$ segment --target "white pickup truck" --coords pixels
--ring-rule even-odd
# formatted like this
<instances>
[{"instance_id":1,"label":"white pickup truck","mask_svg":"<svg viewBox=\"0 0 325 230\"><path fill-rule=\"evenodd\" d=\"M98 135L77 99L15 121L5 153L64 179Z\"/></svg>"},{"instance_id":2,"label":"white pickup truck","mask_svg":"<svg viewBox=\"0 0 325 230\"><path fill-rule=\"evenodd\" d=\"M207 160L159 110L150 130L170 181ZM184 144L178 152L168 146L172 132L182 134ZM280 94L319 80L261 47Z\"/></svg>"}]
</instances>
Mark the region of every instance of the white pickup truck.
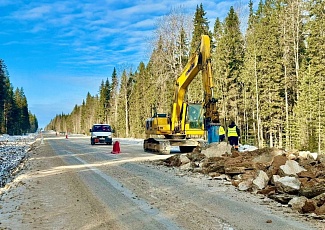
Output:
<instances>
[{"instance_id":1,"label":"white pickup truck","mask_svg":"<svg viewBox=\"0 0 325 230\"><path fill-rule=\"evenodd\" d=\"M95 143L105 143L111 145L112 145L112 130L110 125L108 124L94 124L90 130L91 135L90 142L91 140L91 145L95 145Z\"/></svg>"}]
</instances>

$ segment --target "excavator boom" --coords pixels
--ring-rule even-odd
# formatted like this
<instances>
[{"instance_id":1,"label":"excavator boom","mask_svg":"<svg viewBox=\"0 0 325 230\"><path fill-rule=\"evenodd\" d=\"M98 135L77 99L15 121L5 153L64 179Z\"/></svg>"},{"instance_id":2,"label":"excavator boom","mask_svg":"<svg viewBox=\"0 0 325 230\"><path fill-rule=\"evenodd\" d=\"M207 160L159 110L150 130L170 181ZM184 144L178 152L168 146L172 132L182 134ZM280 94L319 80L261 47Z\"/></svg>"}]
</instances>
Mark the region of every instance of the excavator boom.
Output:
<instances>
[{"instance_id":1,"label":"excavator boom","mask_svg":"<svg viewBox=\"0 0 325 230\"><path fill-rule=\"evenodd\" d=\"M181 74L177 79L175 85L174 99L173 103L172 112L170 117L165 114L156 114L151 118L147 119L146 124L146 133L148 137L144 142L144 150L155 150L161 153L169 152L161 149L163 145L165 150L171 145L179 146L181 150L187 151L192 150L202 143L189 138L190 135L205 137L205 128L212 120L219 120L218 113L216 105L216 101L213 96L213 79L211 67L210 40L209 36L202 34L199 46L189 59ZM202 80L204 95L203 104L194 104L186 101L186 94L189 86L193 80L200 72L202 72ZM166 138L160 139L149 137L152 135L163 135Z\"/></svg>"}]
</instances>

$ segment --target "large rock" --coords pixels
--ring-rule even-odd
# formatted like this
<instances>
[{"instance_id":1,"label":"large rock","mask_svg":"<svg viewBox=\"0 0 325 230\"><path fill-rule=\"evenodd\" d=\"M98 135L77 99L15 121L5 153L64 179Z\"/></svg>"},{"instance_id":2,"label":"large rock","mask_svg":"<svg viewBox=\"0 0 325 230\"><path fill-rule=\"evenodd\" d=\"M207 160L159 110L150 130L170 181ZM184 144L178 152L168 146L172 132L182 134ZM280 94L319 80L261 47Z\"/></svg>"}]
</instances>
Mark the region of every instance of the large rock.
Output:
<instances>
[{"instance_id":1,"label":"large rock","mask_svg":"<svg viewBox=\"0 0 325 230\"><path fill-rule=\"evenodd\" d=\"M170 166L179 167L181 165L180 156L178 155L174 155L164 160L164 162L166 166Z\"/></svg>"},{"instance_id":2,"label":"large rock","mask_svg":"<svg viewBox=\"0 0 325 230\"><path fill-rule=\"evenodd\" d=\"M303 171L306 171L306 169L305 169L298 164L299 163L293 160L287 160L285 165L280 166L279 173L280 176L296 176L298 172L299 173Z\"/></svg>"},{"instance_id":3,"label":"large rock","mask_svg":"<svg viewBox=\"0 0 325 230\"><path fill-rule=\"evenodd\" d=\"M273 161L271 165L266 172L269 177L273 177L271 176L278 174L278 169L279 171L280 166L285 165L286 161L288 160L286 156L284 155L278 155L273 158Z\"/></svg>"},{"instance_id":4,"label":"large rock","mask_svg":"<svg viewBox=\"0 0 325 230\"><path fill-rule=\"evenodd\" d=\"M293 198L288 202L288 206L292 208L292 209L301 213L302 213L302 209L305 205L305 204L308 199L309 198L307 198L303 196L299 197L298 196Z\"/></svg>"},{"instance_id":5,"label":"large rock","mask_svg":"<svg viewBox=\"0 0 325 230\"><path fill-rule=\"evenodd\" d=\"M316 153L312 153L309 151L300 151L299 153L299 157L302 158L306 159L310 158L316 160L318 156L318 154Z\"/></svg>"},{"instance_id":6,"label":"large rock","mask_svg":"<svg viewBox=\"0 0 325 230\"><path fill-rule=\"evenodd\" d=\"M218 143L211 143L207 149L203 150L202 151L201 153L205 155L205 156L209 158L212 157L220 157L226 154L231 154L231 146L229 145L225 142L222 142Z\"/></svg>"},{"instance_id":7,"label":"large rock","mask_svg":"<svg viewBox=\"0 0 325 230\"><path fill-rule=\"evenodd\" d=\"M246 180L239 183L238 185L238 189L241 191L246 191L251 189L252 187L252 183L253 179L252 178L247 180Z\"/></svg>"},{"instance_id":8,"label":"large rock","mask_svg":"<svg viewBox=\"0 0 325 230\"><path fill-rule=\"evenodd\" d=\"M224 168L225 159L221 157L213 157L209 158L206 158L203 160L201 165L204 173L207 174L214 172L223 174L224 172L225 174L225 166Z\"/></svg>"},{"instance_id":9,"label":"large rock","mask_svg":"<svg viewBox=\"0 0 325 230\"><path fill-rule=\"evenodd\" d=\"M314 212L317 207L316 204L316 202L312 200L307 200L309 199L303 196L299 196L301 197L295 197L289 201L288 206L292 208L294 210L299 212L300 213L309 213Z\"/></svg>"},{"instance_id":10,"label":"large rock","mask_svg":"<svg viewBox=\"0 0 325 230\"><path fill-rule=\"evenodd\" d=\"M311 213L315 211L317 207L314 201L312 200L308 200L304 203L306 204L302 207L302 213Z\"/></svg>"},{"instance_id":11,"label":"large rock","mask_svg":"<svg viewBox=\"0 0 325 230\"><path fill-rule=\"evenodd\" d=\"M323 193L325 193L325 179L321 179L315 178L316 179L304 180L300 179L301 183L301 188L300 186L299 194L308 198L312 198L317 196Z\"/></svg>"},{"instance_id":12,"label":"large rock","mask_svg":"<svg viewBox=\"0 0 325 230\"><path fill-rule=\"evenodd\" d=\"M298 192L300 188L301 183L297 178L293 177L285 176L286 177L282 177L275 182L275 185L278 191L285 193L294 194Z\"/></svg>"},{"instance_id":13,"label":"large rock","mask_svg":"<svg viewBox=\"0 0 325 230\"><path fill-rule=\"evenodd\" d=\"M269 178L265 172L261 170L259 170L257 176L253 181L253 188L260 190L266 187L267 183L268 185Z\"/></svg>"}]
</instances>

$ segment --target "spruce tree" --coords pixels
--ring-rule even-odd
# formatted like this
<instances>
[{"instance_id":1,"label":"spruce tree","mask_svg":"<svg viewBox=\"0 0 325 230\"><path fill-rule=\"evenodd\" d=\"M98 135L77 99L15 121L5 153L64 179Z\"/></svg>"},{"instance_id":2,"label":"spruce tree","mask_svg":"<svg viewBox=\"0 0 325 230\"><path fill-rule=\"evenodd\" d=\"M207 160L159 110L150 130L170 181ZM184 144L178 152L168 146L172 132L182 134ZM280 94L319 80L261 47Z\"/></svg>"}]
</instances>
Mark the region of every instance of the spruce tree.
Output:
<instances>
[{"instance_id":1,"label":"spruce tree","mask_svg":"<svg viewBox=\"0 0 325 230\"><path fill-rule=\"evenodd\" d=\"M109 114L109 121L114 131L115 130L117 132L114 134L118 136L118 133L115 127L118 125L118 114L117 110L118 102L118 91L119 81L118 81L116 68L114 68L112 74L111 79L111 89L109 103L110 107Z\"/></svg>"},{"instance_id":2,"label":"spruce tree","mask_svg":"<svg viewBox=\"0 0 325 230\"><path fill-rule=\"evenodd\" d=\"M323 104L325 100L325 92L324 94L325 84L324 80L325 76L325 39L324 35L325 17L324 13L325 5L324 1L314 0L316 1L309 1L307 11L309 14L307 15L306 32L308 32L306 40L306 54L304 62L302 75L299 79L299 95L296 108L295 106L296 120L300 121L295 124L296 132L301 134L301 140L299 140L299 136L295 135L294 143L297 148L302 149L306 149L313 151L324 152L325 146L324 124L325 120Z\"/></svg>"},{"instance_id":3,"label":"spruce tree","mask_svg":"<svg viewBox=\"0 0 325 230\"><path fill-rule=\"evenodd\" d=\"M19 133L17 134L22 134L28 132L30 128L29 117L27 100L23 90L23 88L19 89L18 88L15 90L14 97L17 104L19 120L17 121L19 125L18 124Z\"/></svg>"},{"instance_id":4,"label":"spruce tree","mask_svg":"<svg viewBox=\"0 0 325 230\"><path fill-rule=\"evenodd\" d=\"M154 98L151 95L154 90L152 86L153 82L152 83L149 77L148 77L145 64L141 61L134 75L134 85L130 94L132 95L129 100L130 101L129 110L130 108L129 114L130 118L130 136L138 138L144 138L144 127L145 121L150 115L148 108L150 109L150 105L154 102L150 101Z\"/></svg>"},{"instance_id":5,"label":"spruce tree","mask_svg":"<svg viewBox=\"0 0 325 230\"><path fill-rule=\"evenodd\" d=\"M234 120L238 123L240 116L240 105L242 101L241 89L242 87L240 80L240 75L243 63L244 50L242 45L244 45L242 35L240 31L240 24L239 19L232 6L223 24L223 32L217 42L216 53L215 51L214 59L215 73L217 84L222 90L219 94L220 107L224 109L221 114L224 121Z\"/></svg>"},{"instance_id":6,"label":"spruce tree","mask_svg":"<svg viewBox=\"0 0 325 230\"><path fill-rule=\"evenodd\" d=\"M203 7L202 2L199 7L197 4L197 6L193 21L194 26L192 38L191 42L190 55L193 55L196 51L197 50L201 40L201 35L209 35L211 39L212 36L209 30L209 22L206 16L206 13ZM204 97L202 78L202 77L201 73L199 73L189 86L187 95L190 102L193 102L202 101Z\"/></svg>"},{"instance_id":7,"label":"spruce tree","mask_svg":"<svg viewBox=\"0 0 325 230\"><path fill-rule=\"evenodd\" d=\"M0 133L4 133L6 130L6 128L4 118L4 107L6 91L6 67L3 60L1 58L0 61Z\"/></svg>"}]
</instances>

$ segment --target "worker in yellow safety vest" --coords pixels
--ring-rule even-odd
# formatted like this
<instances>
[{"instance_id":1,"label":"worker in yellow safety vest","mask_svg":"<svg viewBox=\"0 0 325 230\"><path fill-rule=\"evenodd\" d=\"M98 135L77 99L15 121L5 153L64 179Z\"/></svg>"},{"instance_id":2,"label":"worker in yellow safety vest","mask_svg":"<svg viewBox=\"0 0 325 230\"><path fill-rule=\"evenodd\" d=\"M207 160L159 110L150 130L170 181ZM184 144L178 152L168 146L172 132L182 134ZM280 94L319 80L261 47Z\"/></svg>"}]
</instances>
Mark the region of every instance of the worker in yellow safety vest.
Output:
<instances>
[{"instance_id":1,"label":"worker in yellow safety vest","mask_svg":"<svg viewBox=\"0 0 325 230\"><path fill-rule=\"evenodd\" d=\"M234 121L232 121L228 127L227 133L229 144L236 150L238 150L239 146L240 131L239 129L236 125Z\"/></svg>"},{"instance_id":2,"label":"worker in yellow safety vest","mask_svg":"<svg viewBox=\"0 0 325 230\"><path fill-rule=\"evenodd\" d=\"M219 142L221 142L225 140L225 131L222 125L221 127L220 125L219 129L218 133L219 131Z\"/></svg>"}]
</instances>

